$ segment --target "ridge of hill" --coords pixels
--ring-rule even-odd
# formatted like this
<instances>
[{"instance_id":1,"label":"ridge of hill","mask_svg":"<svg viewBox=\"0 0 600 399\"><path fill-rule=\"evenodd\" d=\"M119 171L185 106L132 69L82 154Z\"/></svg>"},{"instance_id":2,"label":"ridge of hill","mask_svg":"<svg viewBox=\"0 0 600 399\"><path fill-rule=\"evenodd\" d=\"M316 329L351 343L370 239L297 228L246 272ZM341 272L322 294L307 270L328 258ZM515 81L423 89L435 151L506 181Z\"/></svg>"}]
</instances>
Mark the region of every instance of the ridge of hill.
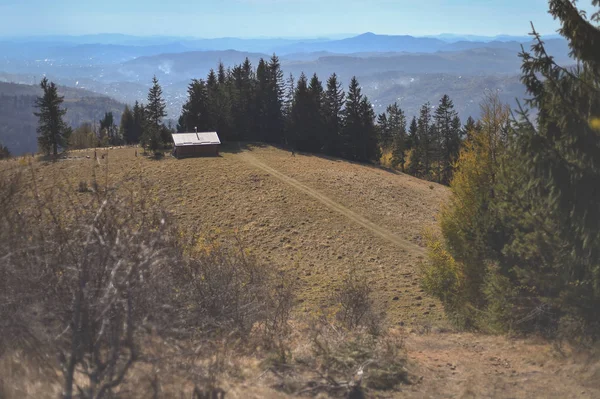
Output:
<instances>
[{"instance_id":1,"label":"ridge of hill","mask_svg":"<svg viewBox=\"0 0 600 399\"><path fill-rule=\"evenodd\" d=\"M13 155L18 155L37 152L37 118L34 114L36 98L43 93L39 86L0 82L0 143L8 147ZM118 124L124 104L100 94L81 89L59 86L59 95L66 97L63 104L67 111L65 118L68 124L74 128L86 122L92 123L101 119L105 112L113 112Z\"/></svg>"}]
</instances>

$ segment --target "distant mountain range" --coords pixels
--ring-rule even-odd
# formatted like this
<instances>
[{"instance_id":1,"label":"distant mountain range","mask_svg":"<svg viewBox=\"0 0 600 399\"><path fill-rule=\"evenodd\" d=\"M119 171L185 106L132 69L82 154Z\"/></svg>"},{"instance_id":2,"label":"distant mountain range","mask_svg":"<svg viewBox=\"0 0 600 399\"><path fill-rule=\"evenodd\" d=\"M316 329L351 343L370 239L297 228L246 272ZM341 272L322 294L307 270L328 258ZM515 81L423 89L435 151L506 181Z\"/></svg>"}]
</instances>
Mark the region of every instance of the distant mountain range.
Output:
<instances>
[{"instance_id":1,"label":"distant mountain range","mask_svg":"<svg viewBox=\"0 0 600 399\"><path fill-rule=\"evenodd\" d=\"M256 66L260 58L270 58L273 53L279 54L285 76L317 73L323 82L335 71L346 86L352 76L356 76L379 113L391 102L399 101L410 118L426 100L435 104L444 93L450 95L463 118L479 115L478 101L486 90L500 90L502 99L514 105L516 98L523 98L524 90L518 79L521 63L518 53L531 47L531 38L526 36L497 36L493 37L445 34L429 37L365 34L333 39L321 38L304 39L274 38L241 39L237 38L204 39L173 37L139 37L115 34L80 36L59 36L0 39L0 81L27 84L37 83L43 75L63 86L68 100L76 94L89 100L70 102L71 124L75 126L85 120L98 120L106 110L121 111L123 103L144 102L153 75L157 75L162 85L169 117L176 120L186 99L186 90L191 78L205 78L208 71L222 62L228 67L241 63L247 58ZM35 131L31 117L33 99L38 91L37 86L18 89L32 91L16 95L27 97L24 110L7 111L7 92L15 91L14 87L3 85L0 91L4 109L0 109L0 140L10 140L6 143L16 151L32 151L35 147ZM567 42L552 35L544 38L548 52L562 65L571 64ZM15 132L20 123L27 133L21 136ZM79 88L70 91L66 86ZM23 118L21 123L15 115Z\"/></svg>"}]
</instances>

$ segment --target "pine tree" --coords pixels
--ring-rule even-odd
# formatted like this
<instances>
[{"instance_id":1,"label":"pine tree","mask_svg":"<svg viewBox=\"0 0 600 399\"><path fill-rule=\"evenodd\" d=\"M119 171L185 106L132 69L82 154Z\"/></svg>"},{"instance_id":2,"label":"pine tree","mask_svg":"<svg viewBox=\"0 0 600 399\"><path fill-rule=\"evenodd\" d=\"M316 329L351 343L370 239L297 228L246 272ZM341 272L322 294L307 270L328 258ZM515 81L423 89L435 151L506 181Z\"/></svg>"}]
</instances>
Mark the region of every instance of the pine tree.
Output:
<instances>
[{"instance_id":1,"label":"pine tree","mask_svg":"<svg viewBox=\"0 0 600 399\"><path fill-rule=\"evenodd\" d=\"M418 125L416 117L413 116L410 125L406 141L406 148L407 150L411 150L417 146L418 144Z\"/></svg>"},{"instance_id":2,"label":"pine tree","mask_svg":"<svg viewBox=\"0 0 600 399\"><path fill-rule=\"evenodd\" d=\"M407 136L406 127L406 118L402 109L398 106L397 102L387 107L386 111L388 115L387 121L390 137L390 145L392 149L392 167L396 168L399 167L404 171L406 161L405 156Z\"/></svg>"},{"instance_id":3,"label":"pine tree","mask_svg":"<svg viewBox=\"0 0 600 399\"><path fill-rule=\"evenodd\" d=\"M265 100L267 124L266 129L266 141L272 143L281 144L284 140L284 131L285 125L284 118L285 84L279 58L273 54L267 65L267 70L268 82Z\"/></svg>"},{"instance_id":4,"label":"pine tree","mask_svg":"<svg viewBox=\"0 0 600 399\"><path fill-rule=\"evenodd\" d=\"M367 97L363 97L360 104L361 116L361 129L359 139L360 140L358 156L358 160L363 162L372 161L377 161L380 159L381 155L380 149L378 145L377 132L375 121L376 116L372 105Z\"/></svg>"},{"instance_id":5,"label":"pine tree","mask_svg":"<svg viewBox=\"0 0 600 399\"><path fill-rule=\"evenodd\" d=\"M284 121L284 141L287 146L291 145L292 129L292 110L294 101L295 89L296 87L294 78L291 73L286 81L285 90L284 109L283 113Z\"/></svg>"},{"instance_id":6,"label":"pine tree","mask_svg":"<svg viewBox=\"0 0 600 399\"><path fill-rule=\"evenodd\" d=\"M453 171L453 165L457 158L461 143L460 122L452 101L448 95L443 95L435 112L434 118L439 140L436 144L436 162L438 166L438 182L444 184L449 185Z\"/></svg>"},{"instance_id":7,"label":"pine tree","mask_svg":"<svg viewBox=\"0 0 600 399\"><path fill-rule=\"evenodd\" d=\"M114 116L112 112L106 112L102 120L99 121L100 130L99 134L100 134L99 140L102 146L109 145L119 145L121 141L117 128L114 122Z\"/></svg>"},{"instance_id":8,"label":"pine tree","mask_svg":"<svg viewBox=\"0 0 600 399\"><path fill-rule=\"evenodd\" d=\"M302 73L297 83L294 96L294 100L291 112L291 145L293 149L304 151L310 151L312 147L310 132L310 125L312 101L308 88L308 82L306 76Z\"/></svg>"},{"instance_id":9,"label":"pine tree","mask_svg":"<svg viewBox=\"0 0 600 399\"><path fill-rule=\"evenodd\" d=\"M261 141L266 141L267 131L269 128L269 120L267 100L269 87L269 79L267 65L262 57L259 61L256 71L256 80L255 97L254 101L256 112L253 116L254 117L257 130L253 139Z\"/></svg>"},{"instance_id":10,"label":"pine tree","mask_svg":"<svg viewBox=\"0 0 600 399\"><path fill-rule=\"evenodd\" d=\"M310 105L309 112L310 118L308 121L308 134L310 137L310 152L321 152L324 145L325 127L323 111L324 92L322 84L315 72L311 79L308 88L310 99Z\"/></svg>"},{"instance_id":11,"label":"pine tree","mask_svg":"<svg viewBox=\"0 0 600 399\"><path fill-rule=\"evenodd\" d=\"M121 137L122 137L126 144L132 144L137 142L137 138L135 136L135 125L134 114L129 107L126 105L121 116L120 129L119 127Z\"/></svg>"},{"instance_id":12,"label":"pine tree","mask_svg":"<svg viewBox=\"0 0 600 399\"><path fill-rule=\"evenodd\" d=\"M340 83L338 81L335 73L330 76L327 82L327 88L324 97L323 111L325 127L325 134L323 140L323 151L327 154L336 156L341 154L341 145L340 141L343 127L343 118L342 111L345 101L345 94Z\"/></svg>"},{"instance_id":13,"label":"pine tree","mask_svg":"<svg viewBox=\"0 0 600 399\"><path fill-rule=\"evenodd\" d=\"M343 157L348 159L355 160L359 158L359 154L361 142L360 138L361 134L363 118L362 115L361 102L363 97L357 78L353 77L350 84L343 113L344 122L344 126L342 130L341 141L341 152Z\"/></svg>"},{"instance_id":14,"label":"pine tree","mask_svg":"<svg viewBox=\"0 0 600 399\"><path fill-rule=\"evenodd\" d=\"M166 109L166 104L162 97L162 89L155 75L153 78L153 84L148 93L148 103L145 108L147 125L144 130L142 139L145 146L146 147L154 151L160 148L164 143L162 119L167 116Z\"/></svg>"},{"instance_id":15,"label":"pine tree","mask_svg":"<svg viewBox=\"0 0 600 399\"><path fill-rule=\"evenodd\" d=\"M206 83L201 79L199 80L195 79L188 85L188 99L182 108L182 112L178 122L177 129L178 132L210 131L212 130L212 118L210 114L210 109L208 101L208 92Z\"/></svg>"},{"instance_id":16,"label":"pine tree","mask_svg":"<svg viewBox=\"0 0 600 399\"><path fill-rule=\"evenodd\" d=\"M146 121L146 114L144 104L139 104L136 100L133 110L133 128L131 137L132 143L139 143L142 137L145 128L147 124Z\"/></svg>"},{"instance_id":17,"label":"pine tree","mask_svg":"<svg viewBox=\"0 0 600 399\"><path fill-rule=\"evenodd\" d=\"M543 41L537 32L533 30L534 42L530 51L522 51L522 80L530 97L526 104L538 111L536 121L530 121L528 112L524 110L516 128L516 157L518 161L513 169L523 171L510 179L503 179L509 188L511 180L520 179L519 187L503 192L505 221L516 230L511 237L515 238L507 247L507 251L515 261L507 264L500 270L516 285L535 289L538 296L537 306L547 306L551 312L559 317L567 315L580 321L582 325L596 332L600 317L597 309L600 305L600 203L600 76L600 31L596 23L600 20L600 1L592 1L596 11L591 21L581 14L573 2L562 0L549 0L549 12L562 23L559 32L567 41L578 67L566 68L558 65L547 52Z\"/></svg>"},{"instance_id":18,"label":"pine tree","mask_svg":"<svg viewBox=\"0 0 600 399\"><path fill-rule=\"evenodd\" d=\"M391 132L389 127L388 120L386 113L382 113L378 115L377 120L378 140L380 145L383 149L387 149L390 145L391 141Z\"/></svg>"},{"instance_id":19,"label":"pine tree","mask_svg":"<svg viewBox=\"0 0 600 399\"><path fill-rule=\"evenodd\" d=\"M409 172L415 176L427 179L431 178L432 170L432 158L434 155L435 148L433 143L436 132L431 120L430 103L427 103L422 106L419 117L417 121L417 129L416 136L418 144L414 146Z\"/></svg>"},{"instance_id":20,"label":"pine tree","mask_svg":"<svg viewBox=\"0 0 600 399\"><path fill-rule=\"evenodd\" d=\"M470 116L469 116L466 123L465 124L462 129L461 134L461 139L469 139L473 133L474 132L478 131L482 128L478 120L477 122Z\"/></svg>"},{"instance_id":21,"label":"pine tree","mask_svg":"<svg viewBox=\"0 0 600 399\"><path fill-rule=\"evenodd\" d=\"M58 91L57 87L53 82L49 82L45 77L40 84L44 94L36 99L35 106L40 111L33 114L39 118L37 131L38 133L38 144L41 150L49 156L51 152L55 157L58 155L58 150L67 148L71 129L63 119L68 110L60 108L65 98L58 95Z\"/></svg>"}]
</instances>

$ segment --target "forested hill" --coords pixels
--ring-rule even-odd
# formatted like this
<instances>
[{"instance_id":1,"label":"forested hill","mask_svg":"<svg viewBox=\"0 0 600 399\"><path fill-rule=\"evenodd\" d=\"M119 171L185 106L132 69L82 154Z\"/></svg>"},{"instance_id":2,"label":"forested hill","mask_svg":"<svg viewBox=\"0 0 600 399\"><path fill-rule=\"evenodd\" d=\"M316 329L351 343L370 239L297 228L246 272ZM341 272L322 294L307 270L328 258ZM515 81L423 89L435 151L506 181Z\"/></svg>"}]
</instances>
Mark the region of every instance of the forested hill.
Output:
<instances>
[{"instance_id":1,"label":"forested hill","mask_svg":"<svg viewBox=\"0 0 600 399\"><path fill-rule=\"evenodd\" d=\"M33 114L35 110L35 100L41 94L41 90L38 86L7 83L0 82L0 143L8 147L13 156L37 151L37 117ZM67 109L66 120L74 129L85 122L91 122L98 121L104 116L105 112L113 112L114 116L119 116L123 110L124 104L105 96L81 89L70 88L61 86L58 93L66 98L63 106Z\"/></svg>"}]
</instances>

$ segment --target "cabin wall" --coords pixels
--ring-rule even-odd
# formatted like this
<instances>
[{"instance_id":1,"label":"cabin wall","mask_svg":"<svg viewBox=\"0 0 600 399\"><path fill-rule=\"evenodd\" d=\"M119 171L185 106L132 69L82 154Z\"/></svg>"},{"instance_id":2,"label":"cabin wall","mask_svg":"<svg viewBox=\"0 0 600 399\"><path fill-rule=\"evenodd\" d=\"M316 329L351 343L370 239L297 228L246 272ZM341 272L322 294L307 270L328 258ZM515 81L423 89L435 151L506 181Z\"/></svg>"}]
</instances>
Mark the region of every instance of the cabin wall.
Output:
<instances>
[{"instance_id":1,"label":"cabin wall","mask_svg":"<svg viewBox=\"0 0 600 399\"><path fill-rule=\"evenodd\" d=\"M218 156L218 145L214 145L208 145L186 146L182 146L176 147L175 152L175 156L178 158L194 157L203 156Z\"/></svg>"}]
</instances>

